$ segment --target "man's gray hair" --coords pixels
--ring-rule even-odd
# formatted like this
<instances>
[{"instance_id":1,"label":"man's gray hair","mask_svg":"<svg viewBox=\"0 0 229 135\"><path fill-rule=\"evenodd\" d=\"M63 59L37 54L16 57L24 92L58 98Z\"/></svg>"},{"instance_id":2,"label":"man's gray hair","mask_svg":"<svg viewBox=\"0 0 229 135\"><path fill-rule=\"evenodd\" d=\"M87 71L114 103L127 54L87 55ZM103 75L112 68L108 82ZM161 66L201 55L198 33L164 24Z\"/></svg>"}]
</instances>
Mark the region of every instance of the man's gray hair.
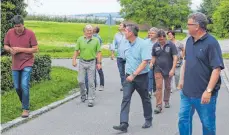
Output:
<instances>
[{"instance_id":1,"label":"man's gray hair","mask_svg":"<svg viewBox=\"0 0 229 135\"><path fill-rule=\"evenodd\" d=\"M151 27L153 28L150 28L149 32L153 32L157 33L158 31L159 30L155 27Z\"/></svg>"},{"instance_id":2,"label":"man's gray hair","mask_svg":"<svg viewBox=\"0 0 229 135\"><path fill-rule=\"evenodd\" d=\"M83 31L87 30L88 29L92 29L93 31L93 26L89 24L88 24L84 27Z\"/></svg>"},{"instance_id":3,"label":"man's gray hair","mask_svg":"<svg viewBox=\"0 0 229 135\"><path fill-rule=\"evenodd\" d=\"M126 28L128 28L129 31L133 32L133 33L137 38L139 30L139 29L137 25L133 24L128 24L127 23Z\"/></svg>"},{"instance_id":4,"label":"man's gray hair","mask_svg":"<svg viewBox=\"0 0 229 135\"><path fill-rule=\"evenodd\" d=\"M205 14L198 12L194 13L193 13L188 16L188 19L192 19L195 23L199 24L199 25L203 30L207 30L208 19L207 18Z\"/></svg>"}]
</instances>

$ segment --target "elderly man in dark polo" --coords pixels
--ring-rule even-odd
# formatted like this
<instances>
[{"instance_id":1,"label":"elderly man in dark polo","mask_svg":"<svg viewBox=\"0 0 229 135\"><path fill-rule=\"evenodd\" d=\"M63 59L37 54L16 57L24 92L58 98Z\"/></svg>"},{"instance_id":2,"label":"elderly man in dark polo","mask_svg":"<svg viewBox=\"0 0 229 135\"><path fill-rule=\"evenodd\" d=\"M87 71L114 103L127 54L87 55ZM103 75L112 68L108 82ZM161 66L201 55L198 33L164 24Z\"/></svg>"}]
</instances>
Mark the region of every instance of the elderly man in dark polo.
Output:
<instances>
[{"instance_id":1,"label":"elderly man in dark polo","mask_svg":"<svg viewBox=\"0 0 229 135\"><path fill-rule=\"evenodd\" d=\"M99 40L95 37L93 37L93 27L90 25L86 25L84 29L84 36L82 36L78 38L75 50L73 57L72 63L75 68L77 64L76 58L80 55L79 65L78 80L81 92L81 101L84 102L85 102L86 98L85 81L86 72L87 72L88 78L88 83L89 87L88 92L88 98L89 104L88 102L88 107L92 107L94 106L95 92L95 83L94 83L96 67L95 68L96 62L96 57L97 59L97 69L101 69L101 58L100 45Z\"/></svg>"},{"instance_id":2,"label":"elderly man in dark polo","mask_svg":"<svg viewBox=\"0 0 229 135\"><path fill-rule=\"evenodd\" d=\"M138 32L139 30L137 26L129 24L126 28L125 31L125 36L128 41L127 43L129 47L128 48L125 52L126 64L125 68L126 70L126 79L124 83L123 90L123 97L121 107L120 122L120 126L116 126L112 127L116 130L119 130L125 132L127 132L127 128L128 128L130 104L132 95L135 90L139 93L140 96L142 101L145 120L145 122L142 128L148 128L152 126L152 107L151 102L148 91L148 78L149 66L148 62L151 60L150 51L151 51L147 41L144 40L138 37Z\"/></svg>"},{"instance_id":3,"label":"elderly man in dark polo","mask_svg":"<svg viewBox=\"0 0 229 135\"><path fill-rule=\"evenodd\" d=\"M4 43L4 49L11 54L12 58L12 74L15 88L21 102L23 111L22 113L22 117L28 117L29 115L29 92L30 86L29 88L30 76L32 71L32 67L34 63L34 57L33 53L36 53L38 50L38 44L34 32L24 27L24 21L22 17L23 16L17 15L13 17L12 22L13 22L14 28L10 29L5 36Z\"/></svg>"},{"instance_id":4,"label":"elderly man in dark polo","mask_svg":"<svg viewBox=\"0 0 229 135\"><path fill-rule=\"evenodd\" d=\"M161 113L162 109L163 85L163 79L164 81L164 87L165 85L164 96L165 108L170 108L169 99L170 101L171 84L171 80L175 73L176 66L177 62L177 50L175 45L171 42L167 41L166 37L166 33L162 30L159 30L157 34L158 38L158 42L155 44L154 45L152 49L152 58L151 62L150 67L153 65L155 66L154 71L155 75L156 87L156 91L155 95L156 99L156 108L154 111L155 114Z\"/></svg>"},{"instance_id":5,"label":"elderly man in dark polo","mask_svg":"<svg viewBox=\"0 0 229 135\"><path fill-rule=\"evenodd\" d=\"M219 44L217 40L213 36L206 32L207 25L208 21L206 16L203 14L198 12L189 15L187 24L189 33L191 35L187 40L185 50L185 61L182 67L183 69L181 75L181 79L180 84L183 88L180 93L180 97L181 99L180 103L179 124L179 129L180 135L192 135L192 118L196 109L202 124L203 131L203 135L216 135L216 105L218 93L221 83L220 73L224 66L221 49Z\"/></svg>"}]
</instances>

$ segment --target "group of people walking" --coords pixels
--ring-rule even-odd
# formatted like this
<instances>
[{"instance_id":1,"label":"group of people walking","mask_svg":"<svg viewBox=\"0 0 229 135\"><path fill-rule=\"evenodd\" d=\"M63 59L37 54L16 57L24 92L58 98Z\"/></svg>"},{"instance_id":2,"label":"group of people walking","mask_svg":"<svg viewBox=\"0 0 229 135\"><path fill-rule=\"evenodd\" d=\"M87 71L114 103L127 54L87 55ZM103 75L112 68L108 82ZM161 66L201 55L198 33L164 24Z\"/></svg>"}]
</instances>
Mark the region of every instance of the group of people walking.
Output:
<instances>
[{"instance_id":1,"label":"group of people walking","mask_svg":"<svg viewBox=\"0 0 229 135\"><path fill-rule=\"evenodd\" d=\"M190 37L188 38L185 46L175 38L176 34L172 31L165 32L164 30L153 27L149 30L147 38L143 39L138 36L139 29L136 25L121 23L119 26L119 31L114 37L113 43L110 47L112 60L117 56L117 66L119 71L121 87L120 89L123 93L120 115L120 124L112 127L116 130L127 132L129 124L129 117L131 98L134 91L136 90L140 96L142 102L145 122L141 128L148 128L152 126L153 117L152 113L158 114L162 112L163 108L170 108L171 81L174 75L177 90L180 90L180 97L179 128L180 135L192 135L192 117L196 109L203 127L203 135L216 135L216 102L221 83L220 72L224 67L221 49L218 42L213 36L206 32L207 25L208 21L205 15L199 12L188 15L187 27ZM24 27L24 23L22 17L17 15L13 18L14 28L9 30L5 37L4 44L4 49L11 53L13 59L12 63L13 77L15 87L22 105L23 112L22 117L29 117L29 80L34 60L33 53L36 53L38 50L36 38L34 33ZM83 30L83 36L79 37L77 41L72 61L73 67L79 66L78 77L79 86L80 86L81 101L84 102L88 99L88 106L93 108L94 104L96 87L96 71L98 71L100 82L99 90L104 91L104 76L102 68L102 58L101 49L102 41L99 35L99 28L91 25L86 25ZM155 96L156 102L154 112L152 109L151 96ZM79 61L75 60L79 57Z\"/></svg>"}]
</instances>

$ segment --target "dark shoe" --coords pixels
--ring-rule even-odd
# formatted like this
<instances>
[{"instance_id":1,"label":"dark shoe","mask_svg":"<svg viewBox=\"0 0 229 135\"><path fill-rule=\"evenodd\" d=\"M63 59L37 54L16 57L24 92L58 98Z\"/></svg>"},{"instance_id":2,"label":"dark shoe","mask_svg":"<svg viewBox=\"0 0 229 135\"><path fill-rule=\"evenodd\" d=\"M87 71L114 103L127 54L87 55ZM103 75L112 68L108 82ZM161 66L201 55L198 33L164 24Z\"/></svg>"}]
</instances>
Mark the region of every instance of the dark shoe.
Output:
<instances>
[{"instance_id":1,"label":"dark shoe","mask_svg":"<svg viewBox=\"0 0 229 135\"><path fill-rule=\"evenodd\" d=\"M128 125L126 124L122 124L124 123L120 124L119 126L113 126L113 129L118 130L123 132L127 132Z\"/></svg>"},{"instance_id":2,"label":"dark shoe","mask_svg":"<svg viewBox=\"0 0 229 135\"><path fill-rule=\"evenodd\" d=\"M146 129L144 128L150 128L152 126L152 122L150 121L146 121L142 127L142 128Z\"/></svg>"},{"instance_id":3,"label":"dark shoe","mask_svg":"<svg viewBox=\"0 0 229 135\"><path fill-rule=\"evenodd\" d=\"M123 88L121 88L120 91L123 91Z\"/></svg>"},{"instance_id":4,"label":"dark shoe","mask_svg":"<svg viewBox=\"0 0 229 135\"><path fill-rule=\"evenodd\" d=\"M154 114L158 114L161 113L162 109L161 107L156 107L156 109L154 109Z\"/></svg>"},{"instance_id":5,"label":"dark shoe","mask_svg":"<svg viewBox=\"0 0 229 135\"><path fill-rule=\"evenodd\" d=\"M23 118L27 118L29 115L29 111L27 110L23 110L21 117Z\"/></svg>"},{"instance_id":6,"label":"dark shoe","mask_svg":"<svg viewBox=\"0 0 229 135\"><path fill-rule=\"evenodd\" d=\"M89 102L88 105L88 107L93 107L94 106L93 102Z\"/></svg>"},{"instance_id":7,"label":"dark shoe","mask_svg":"<svg viewBox=\"0 0 229 135\"><path fill-rule=\"evenodd\" d=\"M164 105L165 108L170 108L170 104L169 103L165 103L165 107Z\"/></svg>"}]
</instances>

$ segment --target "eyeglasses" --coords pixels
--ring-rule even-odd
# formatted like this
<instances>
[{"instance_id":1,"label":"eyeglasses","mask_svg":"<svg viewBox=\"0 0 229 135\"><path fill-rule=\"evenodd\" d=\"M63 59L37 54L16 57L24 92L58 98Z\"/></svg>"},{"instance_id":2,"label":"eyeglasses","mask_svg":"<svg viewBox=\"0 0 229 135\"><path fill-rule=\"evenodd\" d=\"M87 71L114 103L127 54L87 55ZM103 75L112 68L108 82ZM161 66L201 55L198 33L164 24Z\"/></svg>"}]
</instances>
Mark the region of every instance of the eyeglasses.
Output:
<instances>
[{"instance_id":1,"label":"eyeglasses","mask_svg":"<svg viewBox=\"0 0 229 135\"><path fill-rule=\"evenodd\" d=\"M192 24L187 24L187 26L188 26L199 25L195 23L194 23Z\"/></svg>"}]
</instances>

